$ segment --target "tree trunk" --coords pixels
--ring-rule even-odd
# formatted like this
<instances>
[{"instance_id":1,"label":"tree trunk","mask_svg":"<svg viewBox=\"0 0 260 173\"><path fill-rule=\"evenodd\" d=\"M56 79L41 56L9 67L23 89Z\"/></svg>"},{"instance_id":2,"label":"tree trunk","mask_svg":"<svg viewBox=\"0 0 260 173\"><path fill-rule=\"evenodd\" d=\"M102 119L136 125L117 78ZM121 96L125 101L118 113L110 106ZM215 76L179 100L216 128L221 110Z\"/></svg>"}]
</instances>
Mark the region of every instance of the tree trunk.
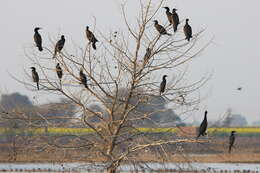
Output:
<instances>
[{"instance_id":1,"label":"tree trunk","mask_svg":"<svg viewBox=\"0 0 260 173\"><path fill-rule=\"evenodd\" d=\"M117 167L113 166L109 166L111 167L107 168L107 173L116 173Z\"/></svg>"}]
</instances>

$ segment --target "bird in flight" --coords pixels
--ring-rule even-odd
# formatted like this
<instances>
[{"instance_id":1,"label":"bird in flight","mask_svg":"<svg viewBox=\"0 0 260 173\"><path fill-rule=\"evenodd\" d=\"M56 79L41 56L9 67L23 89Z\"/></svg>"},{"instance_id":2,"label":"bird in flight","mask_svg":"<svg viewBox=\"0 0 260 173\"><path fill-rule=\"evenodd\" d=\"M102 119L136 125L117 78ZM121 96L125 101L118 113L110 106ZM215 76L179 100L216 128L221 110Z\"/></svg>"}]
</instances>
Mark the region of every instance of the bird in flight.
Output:
<instances>
[{"instance_id":1,"label":"bird in flight","mask_svg":"<svg viewBox=\"0 0 260 173\"><path fill-rule=\"evenodd\" d=\"M242 89L242 87L238 87L237 90L241 91Z\"/></svg>"}]
</instances>

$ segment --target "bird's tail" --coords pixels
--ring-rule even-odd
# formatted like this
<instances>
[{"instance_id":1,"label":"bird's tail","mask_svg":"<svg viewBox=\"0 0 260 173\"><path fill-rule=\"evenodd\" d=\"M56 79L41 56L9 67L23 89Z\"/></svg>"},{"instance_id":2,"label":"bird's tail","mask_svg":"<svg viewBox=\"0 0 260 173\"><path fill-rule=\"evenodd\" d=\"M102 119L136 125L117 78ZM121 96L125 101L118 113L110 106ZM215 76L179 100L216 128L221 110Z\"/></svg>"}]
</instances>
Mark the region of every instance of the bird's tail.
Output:
<instances>
[{"instance_id":1,"label":"bird's tail","mask_svg":"<svg viewBox=\"0 0 260 173\"><path fill-rule=\"evenodd\" d=\"M39 82L37 82L37 88L39 91Z\"/></svg>"},{"instance_id":2,"label":"bird's tail","mask_svg":"<svg viewBox=\"0 0 260 173\"><path fill-rule=\"evenodd\" d=\"M85 88L88 88L87 82L84 83Z\"/></svg>"},{"instance_id":3,"label":"bird's tail","mask_svg":"<svg viewBox=\"0 0 260 173\"><path fill-rule=\"evenodd\" d=\"M54 52L53 59L56 58L57 50L55 48Z\"/></svg>"},{"instance_id":4,"label":"bird's tail","mask_svg":"<svg viewBox=\"0 0 260 173\"><path fill-rule=\"evenodd\" d=\"M228 151L230 155L232 147L230 144L229 149Z\"/></svg>"},{"instance_id":5,"label":"bird's tail","mask_svg":"<svg viewBox=\"0 0 260 173\"><path fill-rule=\"evenodd\" d=\"M94 41L93 43L92 41L92 46L95 51L96 49L96 41Z\"/></svg>"},{"instance_id":6,"label":"bird's tail","mask_svg":"<svg viewBox=\"0 0 260 173\"><path fill-rule=\"evenodd\" d=\"M177 25L175 25L173 27L175 33L177 30Z\"/></svg>"},{"instance_id":7,"label":"bird's tail","mask_svg":"<svg viewBox=\"0 0 260 173\"><path fill-rule=\"evenodd\" d=\"M190 41L192 37L193 36L188 36L190 37L186 37L186 40Z\"/></svg>"},{"instance_id":8,"label":"bird's tail","mask_svg":"<svg viewBox=\"0 0 260 173\"><path fill-rule=\"evenodd\" d=\"M169 36L171 36L173 35L169 33L165 33Z\"/></svg>"},{"instance_id":9,"label":"bird's tail","mask_svg":"<svg viewBox=\"0 0 260 173\"><path fill-rule=\"evenodd\" d=\"M41 45L38 46L39 51L43 51L43 49Z\"/></svg>"}]
</instances>

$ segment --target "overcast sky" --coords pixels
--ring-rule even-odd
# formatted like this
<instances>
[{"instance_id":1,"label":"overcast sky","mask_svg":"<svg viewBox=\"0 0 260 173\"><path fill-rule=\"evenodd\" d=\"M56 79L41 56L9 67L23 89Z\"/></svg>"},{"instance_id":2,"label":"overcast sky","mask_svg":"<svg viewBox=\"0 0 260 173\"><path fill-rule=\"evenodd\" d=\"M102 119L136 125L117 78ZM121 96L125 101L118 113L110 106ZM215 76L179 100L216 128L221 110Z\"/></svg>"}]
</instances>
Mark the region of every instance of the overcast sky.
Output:
<instances>
[{"instance_id":1,"label":"overcast sky","mask_svg":"<svg viewBox=\"0 0 260 173\"><path fill-rule=\"evenodd\" d=\"M210 119L216 119L225 112L228 107L232 108L235 113L239 113L245 116L251 122L255 120L260 120L260 76L260 56L260 33L260 22L259 0L194 0L170 0L165 5L177 8L181 19L188 17L191 19L190 23L195 31L199 31L202 28L206 28L205 39L214 37L214 41L197 59L192 62L191 70L196 76L205 74L207 72L213 72L213 76L205 88L203 88L202 94L207 95L207 99L202 103L201 110L196 113L191 119L197 118L201 119L204 109L208 109ZM0 20L1 24L0 41L1 58L0 69L1 78L0 87L2 92L20 92L29 95L31 98L39 93L27 91L23 85L19 84L9 76L8 72L23 78L23 69L30 66L24 54L24 48L29 47L33 45L33 27L40 26L45 29L41 31L42 37L55 36L62 32L70 40L77 40L81 42L85 39L84 27L93 23L93 15L97 20L97 27L103 31L108 32L117 28L122 24L122 19L119 6L121 0L14 0L0 0ZM137 9L135 4L136 0L129 0L127 9L130 15L134 18ZM243 87L242 91L237 91L236 87ZM158 14L165 15L163 8Z\"/></svg>"}]
</instances>

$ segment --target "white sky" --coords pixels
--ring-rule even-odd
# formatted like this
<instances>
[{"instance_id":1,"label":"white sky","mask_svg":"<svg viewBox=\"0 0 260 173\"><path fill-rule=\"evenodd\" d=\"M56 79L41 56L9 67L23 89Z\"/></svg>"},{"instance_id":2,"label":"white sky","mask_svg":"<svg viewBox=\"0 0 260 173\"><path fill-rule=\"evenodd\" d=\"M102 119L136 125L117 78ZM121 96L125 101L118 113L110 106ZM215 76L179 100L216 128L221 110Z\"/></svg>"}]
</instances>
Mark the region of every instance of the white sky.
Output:
<instances>
[{"instance_id":1,"label":"white sky","mask_svg":"<svg viewBox=\"0 0 260 173\"><path fill-rule=\"evenodd\" d=\"M245 116L249 121L260 120L260 107L259 103L260 97L260 85L259 78L260 70L259 66L260 62L260 51L259 46L260 36L258 32L260 31L260 13L259 8L260 4L260 0L198 0L194 1L190 0L172 0L164 5L177 8L181 19L188 17L191 19L190 22L195 32L206 27L205 39L215 37L213 44L202 53L200 57L193 61L190 67L193 74L197 77L208 72L214 72L211 80L203 90L202 94L210 93L207 98L202 104L201 109L192 119L201 119L205 108L209 110L209 119L216 119L225 112L228 107L231 107L235 113L239 113ZM120 14L119 6L120 0L41 0L0 0L0 20L1 24L0 41L1 59L0 68L1 80L0 87L3 92L14 92L18 91L32 97L38 94L26 90L24 86L18 83L9 76L8 71L14 74L21 78L24 78L23 69L30 66L24 54L24 48L29 47L33 45L33 29L36 25L45 28L41 32L42 37L48 38L49 35L54 37L62 32L68 40L77 40L81 42L85 40L85 35L84 30L85 26L93 24L93 15L97 20L97 27L108 34L110 30L114 30L122 24L122 18ZM137 12L136 0L129 0L128 12L134 18ZM235 90L239 86L243 87L242 91ZM158 14L165 15L163 8Z\"/></svg>"}]
</instances>

